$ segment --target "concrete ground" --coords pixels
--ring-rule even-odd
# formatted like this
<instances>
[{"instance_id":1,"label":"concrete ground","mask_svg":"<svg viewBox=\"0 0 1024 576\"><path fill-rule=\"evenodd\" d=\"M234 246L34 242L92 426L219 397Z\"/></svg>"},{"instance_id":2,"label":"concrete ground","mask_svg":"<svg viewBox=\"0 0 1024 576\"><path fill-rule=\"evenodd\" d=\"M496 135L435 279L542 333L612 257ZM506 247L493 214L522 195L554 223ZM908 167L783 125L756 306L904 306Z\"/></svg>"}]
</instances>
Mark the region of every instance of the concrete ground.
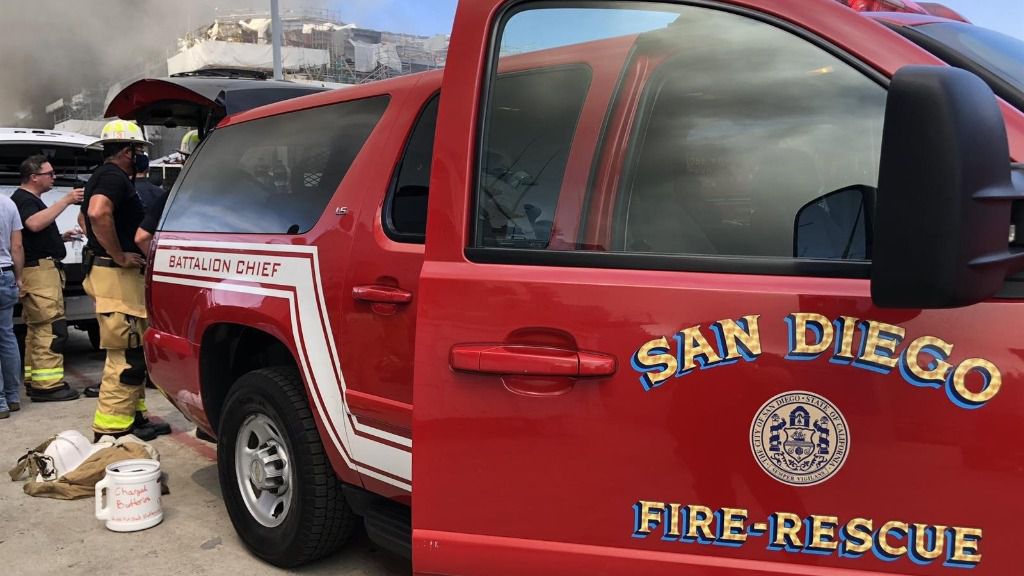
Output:
<instances>
[{"instance_id":1,"label":"concrete ground","mask_svg":"<svg viewBox=\"0 0 1024 576\"><path fill-rule=\"evenodd\" d=\"M174 433L151 442L160 453L162 469L169 475L170 494L162 497L163 523L147 530L131 533L111 533L94 516L94 498L66 501L30 497L22 492L22 482L10 482L7 472L25 452L61 430L76 429L91 438L90 425L96 401L89 398L60 403L35 403L23 398L22 409L0 424L0 574L23 576L50 574L77 575L205 575L242 574L253 576L292 573L313 575L394 576L410 574L409 562L372 545L361 530L342 551L331 557L289 572L266 564L249 553L236 535L221 499L213 446L194 438L194 427L155 390L146 391L150 414L172 424ZM78 389L99 381L104 355L91 349L85 333L73 329L65 369L68 381Z\"/></svg>"}]
</instances>

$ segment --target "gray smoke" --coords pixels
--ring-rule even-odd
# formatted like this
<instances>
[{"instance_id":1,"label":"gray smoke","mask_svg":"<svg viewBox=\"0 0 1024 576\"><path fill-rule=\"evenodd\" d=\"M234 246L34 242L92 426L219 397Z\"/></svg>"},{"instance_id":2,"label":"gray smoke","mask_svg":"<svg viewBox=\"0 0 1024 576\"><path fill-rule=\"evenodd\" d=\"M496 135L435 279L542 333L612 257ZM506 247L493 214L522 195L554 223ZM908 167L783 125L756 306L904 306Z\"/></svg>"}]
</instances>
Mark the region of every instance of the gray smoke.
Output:
<instances>
[{"instance_id":1,"label":"gray smoke","mask_svg":"<svg viewBox=\"0 0 1024 576\"><path fill-rule=\"evenodd\" d=\"M36 0L32 2L5 0L0 3L0 51L3 79L0 83L0 126L46 127L53 124L44 111L45 106L60 98L67 98L85 88L96 89L107 87L119 80L139 73L155 58L165 58L174 53L177 38L189 31L212 21L216 13L234 10L269 10L270 0L220 0L215 4L197 0ZM328 0L280 1L281 10L310 7L328 8Z\"/></svg>"}]
</instances>

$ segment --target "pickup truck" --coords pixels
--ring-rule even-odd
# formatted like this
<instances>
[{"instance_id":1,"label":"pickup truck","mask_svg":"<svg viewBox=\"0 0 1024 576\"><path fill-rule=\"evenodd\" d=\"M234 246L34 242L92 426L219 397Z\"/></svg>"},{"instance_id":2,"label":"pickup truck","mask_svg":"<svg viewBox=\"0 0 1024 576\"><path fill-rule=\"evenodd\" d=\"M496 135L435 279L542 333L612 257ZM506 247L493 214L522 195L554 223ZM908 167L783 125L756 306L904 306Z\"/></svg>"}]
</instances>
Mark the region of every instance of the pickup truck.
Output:
<instances>
[{"instance_id":1,"label":"pickup truck","mask_svg":"<svg viewBox=\"0 0 1024 576\"><path fill-rule=\"evenodd\" d=\"M101 151L89 147L97 138L64 131L22 128L0 128L0 193L10 196L20 185L19 164L30 156L36 154L46 154L56 173L53 189L43 194L42 199L48 206L68 193L72 188L83 187L92 171L103 162ZM99 349L99 333L92 299L84 292L81 252L85 242L83 238L66 243L67 255L63 262L66 278L64 293L65 316L69 325L87 332L92 346ZM57 218L56 223L61 232L75 229L77 225L78 208L68 208ZM21 339L24 335L24 325L20 317L20 304L16 311L16 332Z\"/></svg>"},{"instance_id":2,"label":"pickup truck","mask_svg":"<svg viewBox=\"0 0 1024 576\"><path fill-rule=\"evenodd\" d=\"M149 258L146 353L151 379L218 446L218 470L228 515L251 552L278 566L295 566L338 550L361 520L373 540L410 555L414 574L932 575L964 569L999 576L1020 573L1016 520L1024 514L1024 451L1010 440L1024 436L1024 359L1012 320L1022 304L1024 170L1024 115L975 74L949 65L893 29L832 0L741 0L615 3L480 0L459 2L445 69L297 98L229 116L206 135L175 184Z\"/></svg>"}]
</instances>

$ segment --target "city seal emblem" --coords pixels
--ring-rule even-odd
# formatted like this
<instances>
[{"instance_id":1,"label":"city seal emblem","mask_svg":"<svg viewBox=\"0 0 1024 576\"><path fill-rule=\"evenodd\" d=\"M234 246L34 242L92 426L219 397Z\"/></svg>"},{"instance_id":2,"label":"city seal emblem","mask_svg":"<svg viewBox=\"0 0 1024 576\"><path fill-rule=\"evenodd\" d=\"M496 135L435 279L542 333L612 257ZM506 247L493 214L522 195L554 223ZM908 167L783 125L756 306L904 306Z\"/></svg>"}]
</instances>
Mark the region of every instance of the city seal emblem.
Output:
<instances>
[{"instance_id":1,"label":"city seal emblem","mask_svg":"<svg viewBox=\"0 0 1024 576\"><path fill-rule=\"evenodd\" d=\"M833 404L821 396L805 391L793 391L777 395L763 404L753 419L751 426L751 446L754 457L765 472L779 481L794 486L811 486L825 481L837 473L844 463L850 449L850 438L845 418Z\"/></svg>"}]
</instances>

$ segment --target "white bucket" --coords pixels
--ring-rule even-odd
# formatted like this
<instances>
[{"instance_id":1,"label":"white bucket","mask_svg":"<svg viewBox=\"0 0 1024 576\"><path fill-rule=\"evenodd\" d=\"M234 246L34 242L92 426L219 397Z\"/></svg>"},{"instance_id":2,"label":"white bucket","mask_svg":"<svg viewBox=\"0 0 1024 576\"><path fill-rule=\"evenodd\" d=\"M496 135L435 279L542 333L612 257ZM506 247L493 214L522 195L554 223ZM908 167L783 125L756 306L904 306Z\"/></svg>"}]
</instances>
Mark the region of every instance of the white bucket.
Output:
<instances>
[{"instance_id":1,"label":"white bucket","mask_svg":"<svg viewBox=\"0 0 1024 576\"><path fill-rule=\"evenodd\" d=\"M117 462L106 467L106 476L96 484L96 503L95 514L97 519L106 521L106 529L118 532L129 532L147 529L160 523L163 517L160 496L160 464L158 460L144 459L134 459Z\"/></svg>"}]
</instances>

